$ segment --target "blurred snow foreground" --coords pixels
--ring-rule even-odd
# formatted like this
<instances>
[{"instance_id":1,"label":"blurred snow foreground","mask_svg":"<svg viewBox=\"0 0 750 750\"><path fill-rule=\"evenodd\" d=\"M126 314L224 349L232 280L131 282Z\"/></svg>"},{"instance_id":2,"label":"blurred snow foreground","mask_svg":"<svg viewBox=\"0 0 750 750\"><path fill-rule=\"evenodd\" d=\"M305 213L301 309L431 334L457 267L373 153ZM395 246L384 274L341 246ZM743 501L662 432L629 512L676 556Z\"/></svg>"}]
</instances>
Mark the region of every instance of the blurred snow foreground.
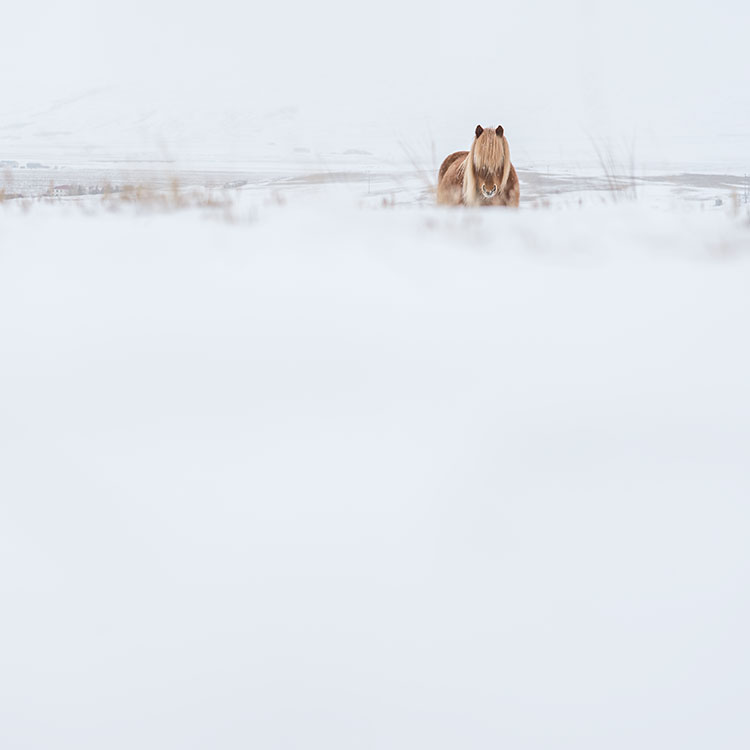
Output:
<instances>
[{"instance_id":1,"label":"blurred snow foreground","mask_svg":"<svg viewBox=\"0 0 750 750\"><path fill-rule=\"evenodd\" d=\"M746 709L750 695L749 596L750 458L750 230L745 219L714 213L652 211L633 204L582 210L535 212L334 209L309 205L265 208L251 222L227 224L194 214L85 216L59 205L0 212L0 746L7 748L452 748L746 748L750 739Z\"/></svg>"}]
</instances>

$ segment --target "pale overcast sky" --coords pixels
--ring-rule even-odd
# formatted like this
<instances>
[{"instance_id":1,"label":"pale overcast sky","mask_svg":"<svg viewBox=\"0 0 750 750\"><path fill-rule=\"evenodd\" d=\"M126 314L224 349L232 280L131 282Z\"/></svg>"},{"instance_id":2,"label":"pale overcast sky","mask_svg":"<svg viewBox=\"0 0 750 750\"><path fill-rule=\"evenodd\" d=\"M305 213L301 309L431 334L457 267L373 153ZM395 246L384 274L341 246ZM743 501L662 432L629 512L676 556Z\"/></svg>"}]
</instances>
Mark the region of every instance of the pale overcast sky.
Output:
<instances>
[{"instance_id":1,"label":"pale overcast sky","mask_svg":"<svg viewBox=\"0 0 750 750\"><path fill-rule=\"evenodd\" d=\"M731 131L746 129L750 116L750 77L747 50L750 3L738 0L720 0L711 4L680 0L642 0L604 4L589 0L561 3L550 0L528 0L522 3L409 2L389 0L364 4L333 0L250 3L142 0L116 5L87 0L47 1L10 4L3 12L0 112L7 115L22 104L50 102L100 86L123 86L144 96L207 97L221 107L261 108L289 104L307 107L324 115L342 108L369 118L419 117L492 122L500 117L528 128L626 129L634 127L687 130L721 126Z\"/></svg>"}]
</instances>

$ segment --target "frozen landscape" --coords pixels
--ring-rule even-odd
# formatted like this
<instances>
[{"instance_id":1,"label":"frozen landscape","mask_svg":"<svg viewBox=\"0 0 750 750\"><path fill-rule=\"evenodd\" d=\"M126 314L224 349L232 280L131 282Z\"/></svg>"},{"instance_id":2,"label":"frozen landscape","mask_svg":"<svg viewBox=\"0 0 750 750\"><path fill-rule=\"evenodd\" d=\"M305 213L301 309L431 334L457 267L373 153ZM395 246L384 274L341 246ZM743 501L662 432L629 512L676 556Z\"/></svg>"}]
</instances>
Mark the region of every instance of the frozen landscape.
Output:
<instances>
[{"instance_id":1,"label":"frozen landscape","mask_svg":"<svg viewBox=\"0 0 750 750\"><path fill-rule=\"evenodd\" d=\"M454 53L463 8L444 2L356 9L339 2L239 10L225 0L211 7L154 0L111 9L81 0L67 8L44 2L47 25L21 5L7 11L6 55L25 65L0 71L0 563L0 747L34 750L463 749L745 750L750 740L750 506L750 102L742 53L749 8L726 1L709 13L695 4L641 2L605 11L584 1L571 10L538 0L517 9L482 8L482 21L502 37L463 60ZM434 196L437 167L448 152L468 148L476 124L503 122L522 186L519 210L438 208ZM692 52L709 39L710 58Z\"/></svg>"}]
</instances>

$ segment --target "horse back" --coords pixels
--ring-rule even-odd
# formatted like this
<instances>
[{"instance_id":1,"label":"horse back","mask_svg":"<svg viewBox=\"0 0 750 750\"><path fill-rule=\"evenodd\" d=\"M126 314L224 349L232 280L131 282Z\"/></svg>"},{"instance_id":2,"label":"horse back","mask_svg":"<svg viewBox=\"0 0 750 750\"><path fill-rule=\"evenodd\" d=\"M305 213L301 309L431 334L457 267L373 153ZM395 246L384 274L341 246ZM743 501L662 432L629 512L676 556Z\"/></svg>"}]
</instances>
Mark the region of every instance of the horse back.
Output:
<instances>
[{"instance_id":1,"label":"horse back","mask_svg":"<svg viewBox=\"0 0 750 750\"><path fill-rule=\"evenodd\" d=\"M465 159L468 155L468 151L462 151L458 152L455 152L446 157L439 170L438 181L440 181L454 162Z\"/></svg>"}]
</instances>

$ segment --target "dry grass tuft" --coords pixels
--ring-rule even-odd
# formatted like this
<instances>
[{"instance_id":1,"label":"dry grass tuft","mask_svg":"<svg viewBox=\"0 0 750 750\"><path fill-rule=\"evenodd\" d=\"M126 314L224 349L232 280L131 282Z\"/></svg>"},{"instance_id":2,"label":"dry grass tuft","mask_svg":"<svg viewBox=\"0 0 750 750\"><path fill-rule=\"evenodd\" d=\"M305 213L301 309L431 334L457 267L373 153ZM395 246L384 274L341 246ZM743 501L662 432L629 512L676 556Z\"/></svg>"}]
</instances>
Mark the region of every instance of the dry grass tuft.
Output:
<instances>
[{"instance_id":1,"label":"dry grass tuft","mask_svg":"<svg viewBox=\"0 0 750 750\"><path fill-rule=\"evenodd\" d=\"M194 188L188 189L182 187L177 179L173 179L168 188L157 188L148 184L128 184L116 187L106 185L101 195L101 203L110 210L116 210L125 206L133 206L139 209L164 212L196 208L209 209L226 209L232 205L232 201L228 195L209 189Z\"/></svg>"},{"instance_id":2,"label":"dry grass tuft","mask_svg":"<svg viewBox=\"0 0 750 750\"><path fill-rule=\"evenodd\" d=\"M422 185L422 199L434 200L437 194L437 175L439 164L437 161L436 149L434 140L431 136L428 146L430 154L430 158L425 158L423 154L424 149L416 149L403 141L399 141L399 145L405 157L413 169L414 174ZM425 164L430 164L426 169Z\"/></svg>"},{"instance_id":3,"label":"dry grass tuft","mask_svg":"<svg viewBox=\"0 0 750 750\"><path fill-rule=\"evenodd\" d=\"M36 204L55 204L73 207L88 215L94 215L102 209L114 212L125 210L140 212L166 213L187 210L202 210L219 219L231 223L253 219L252 211L244 211L236 190L220 188L184 187L177 178L172 178L165 187L164 181L158 186L146 183L115 185L108 182L94 186L68 185L63 193L51 186L44 194L38 194L31 197L12 190L12 182L6 174L4 184L0 183L0 204L14 205L25 213Z\"/></svg>"},{"instance_id":4,"label":"dry grass tuft","mask_svg":"<svg viewBox=\"0 0 750 750\"><path fill-rule=\"evenodd\" d=\"M589 137L602 170L603 175L609 196L613 202L620 202L624 200L634 201L638 198L637 182L635 171L635 150L633 144L625 144L625 160L618 157L615 149L610 143L598 142L593 137Z\"/></svg>"}]
</instances>

